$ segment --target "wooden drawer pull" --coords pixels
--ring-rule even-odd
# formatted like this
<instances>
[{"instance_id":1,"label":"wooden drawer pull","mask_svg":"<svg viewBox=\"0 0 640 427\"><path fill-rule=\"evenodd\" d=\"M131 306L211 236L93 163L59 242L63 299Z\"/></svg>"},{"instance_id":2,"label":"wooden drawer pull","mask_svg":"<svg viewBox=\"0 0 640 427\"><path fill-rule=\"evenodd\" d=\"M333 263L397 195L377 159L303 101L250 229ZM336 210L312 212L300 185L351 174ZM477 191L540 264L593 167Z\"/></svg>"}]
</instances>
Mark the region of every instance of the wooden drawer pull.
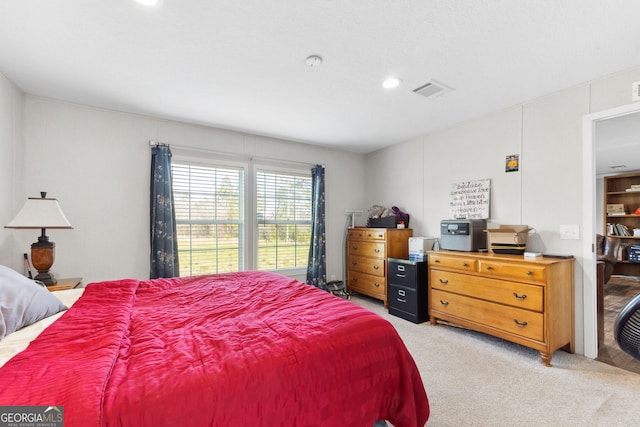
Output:
<instances>
[{"instance_id":1,"label":"wooden drawer pull","mask_svg":"<svg viewBox=\"0 0 640 427\"><path fill-rule=\"evenodd\" d=\"M357 264L357 262L355 261L353 261L351 262L352 266L356 266Z\"/></svg>"},{"instance_id":2,"label":"wooden drawer pull","mask_svg":"<svg viewBox=\"0 0 640 427\"><path fill-rule=\"evenodd\" d=\"M530 276L534 274L533 273L532 271L527 271L527 273L526 274Z\"/></svg>"},{"instance_id":3,"label":"wooden drawer pull","mask_svg":"<svg viewBox=\"0 0 640 427\"><path fill-rule=\"evenodd\" d=\"M356 251L357 249L358 251L358 246L352 246L352 250Z\"/></svg>"},{"instance_id":4,"label":"wooden drawer pull","mask_svg":"<svg viewBox=\"0 0 640 427\"><path fill-rule=\"evenodd\" d=\"M374 283L374 286L377 288L381 287L380 286L380 284L378 283Z\"/></svg>"},{"instance_id":5,"label":"wooden drawer pull","mask_svg":"<svg viewBox=\"0 0 640 427\"><path fill-rule=\"evenodd\" d=\"M435 259L434 262L435 263L440 263L440 260L439 259Z\"/></svg>"},{"instance_id":6,"label":"wooden drawer pull","mask_svg":"<svg viewBox=\"0 0 640 427\"><path fill-rule=\"evenodd\" d=\"M379 268L379 266L378 265L374 265L373 268L374 270L378 270Z\"/></svg>"},{"instance_id":7,"label":"wooden drawer pull","mask_svg":"<svg viewBox=\"0 0 640 427\"><path fill-rule=\"evenodd\" d=\"M464 264L463 262L463 267L465 267L465 268L469 266L469 264L465 262Z\"/></svg>"},{"instance_id":8,"label":"wooden drawer pull","mask_svg":"<svg viewBox=\"0 0 640 427\"><path fill-rule=\"evenodd\" d=\"M487 266L487 270L491 270L494 268L491 266Z\"/></svg>"},{"instance_id":9,"label":"wooden drawer pull","mask_svg":"<svg viewBox=\"0 0 640 427\"><path fill-rule=\"evenodd\" d=\"M374 249L375 254L376 253L380 253L381 252L380 249L376 249L378 248Z\"/></svg>"},{"instance_id":10,"label":"wooden drawer pull","mask_svg":"<svg viewBox=\"0 0 640 427\"><path fill-rule=\"evenodd\" d=\"M439 282L444 285L447 285L448 284L448 280L446 279L439 279Z\"/></svg>"},{"instance_id":11,"label":"wooden drawer pull","mask_svg":"<svg viewBox=\"0 0 640 427\"><path fill-rule=\"evenodd\" d=\"M526 299L527 298L527 294L519 295L515 292L513 292L514 297L519 300L521 300L521 301Z\"/></svg>"},{"instance_id":12,"label":"wooden drawer pull","mask_svg":"<svg viewBox=\"0 0 640 427\"><path fill-rule=\"evenodd\" d=\"M518 326L523 328L523 327L527 326L528 323L526 321L520 322L516 319L514 319L514 323Z\"/></svg>"},{"instance_id":13,"label":"wooden drawer pull","mask_svg":"<svg viewBox=\"0 0 640 427\"><path fill-rule=\"evenodd\" d=\"M447 301L439 300L440 303L445 306L449 305L449 302Z\"/></svg>"}]
</instances>

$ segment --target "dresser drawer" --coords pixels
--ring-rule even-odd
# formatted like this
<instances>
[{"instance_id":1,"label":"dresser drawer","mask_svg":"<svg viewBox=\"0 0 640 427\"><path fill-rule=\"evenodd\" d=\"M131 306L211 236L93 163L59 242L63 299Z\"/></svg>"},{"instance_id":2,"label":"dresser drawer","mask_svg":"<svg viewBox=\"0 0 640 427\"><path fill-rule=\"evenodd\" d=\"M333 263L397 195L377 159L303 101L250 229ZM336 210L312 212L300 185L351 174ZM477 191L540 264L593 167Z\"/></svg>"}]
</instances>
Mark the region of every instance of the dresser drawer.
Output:
<instances>
[{"instance_id":1,"label":"dresser drawer","mask_svg":"<svg viewBox=\"0 0 640 427\"><path fill-rule=\"evenodd\" d=\"M507 281L438 270L432 270L430 278L431 288L468 296L509 305L515 307L543 312L544 298L543 287L524 283Z\"/></svg>"},{"instance_id":2,"label":"dresser drawer","mask_svg":"<svg viewBox=\"0 0 640 427\"><path fill-rule=\"evenodd\" d=\"M366 274L350 270L348 273L348 288L353 291L359 292L371 296L382 296L386 299L386 285L385 278L383 277Z\"/></svg>"},{"instance_id":3,"label":"dresser drawer","mask_svg":"<svg viewBox=\"0 0 640 427\"><path fill-rule=\"evenodd\" d=\"M540 265L517 263L512 263L489 260L479 260L479 267L478 271L483 274L489 276L493 276L519 280L538 282L542 283L546 281L547 277L547 267Z\"/></svg>"},{"instance_id":4,"label":"dresser drawer","mask_svg":"<svg viewBox=\"0 0 640 427\"><path fill-rule=\"evenodd\" d=\"M417 283L417 265L415 264L402 263L389 259L388 262L388 282L391 283L408 287L412 289L416 289Z\"/></svg>"},{"instance_id":5,"label":"dresser drawer","mask_svg":"<svg viewBox=\"0 0 640 427\"><path fill-rule=\"evenodd\" d=\"M348 230L348 239L351 240L363 240L364 238L364 230L362 229L354 228Z\"/></svg>"},{"instance_id":6,"label":"dresser drawer","mask_svg":"<svg viewBox=\"0 0 640 427\"><path fill-rule=\"evenodd\" d=\"M371 229L365 229L364 232L364 236L366 239L379 240L386 240L387 236L387 232L386 229L375 229L369 228Z\"/></svg>"},{"instance_id":7,"label":"dresser drawer","mask_svg":"<svg viewBox=\"0 0 640 427\"><path fill-rule=\"evenodd\" d=\"M385 276L385 259L370 258L359 256L349 256L349 269L352 270L369 274L377 276Z\"/></svg>"},{"instance_id":8,"label":"dresser drawer","mask_svg":"<svg viewBox=\"0 0 640 427\"><path fill-rule=\"evenodd\" d=\"M377 258L385 258L385 242L358 241L353 241L349 243L349 256L353 255Z\"/></svg>"},{"instance_id":9,"label":"dresser drawer","mask_svg":"<svg viewBox=\"0 0 640 427\"><path fill-rule=\"evenodd\" d=\"M435 254L432 251L429 255L428 263L430 267L435 268L442 268L453 269L470 272L475 272L477 268L477 260L473 258L446 256Z\"/></svg>"},{"instance_id":10,"label":"dresser drawer","mask_svg":"<svg viewBox=\"0 0 640 427\"><path fill-rule=\"evenodd\" d=\"M438 290L432 289L431 304L432 313L456 317L492 328L498 329L515 335L539 341L544 341L543 326L544 314L507 306Z\"/></svg>"}]
</instances>

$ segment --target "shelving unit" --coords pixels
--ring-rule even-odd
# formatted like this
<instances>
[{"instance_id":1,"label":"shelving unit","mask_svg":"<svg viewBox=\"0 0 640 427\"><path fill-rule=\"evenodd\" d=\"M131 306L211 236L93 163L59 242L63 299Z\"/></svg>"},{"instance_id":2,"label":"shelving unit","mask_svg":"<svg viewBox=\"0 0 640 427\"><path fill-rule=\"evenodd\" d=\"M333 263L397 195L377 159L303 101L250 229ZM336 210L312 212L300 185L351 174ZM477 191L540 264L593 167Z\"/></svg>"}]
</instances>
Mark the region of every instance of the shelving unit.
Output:
<instances>
[{"instance_id":1,"label":"shelving unit","mask_svg":"<svg viewBox=\"0 0 640 427\"><path fill-rule=\"evenodd\" d=\"M633 236L635 229L640 229L640 215L634 214L640 206L640 187L635 187L639 190L629 191L636 186L640 186L640 173L629 173L625 174L615 175L604 177L604 209L603 213L604 217L604 227L603 234L616 237L621 240L620 251L617 255L618 261L614 268L613 274L635 276L640 276L640 263L636 262L631 262L628 260L626 248L632 245L640 245L640 236ZM624 214L609 214L607 207L611 205L624 205ZM620 228L626 229L631 235L620 235Z\"/></svg>"}]
</instances>

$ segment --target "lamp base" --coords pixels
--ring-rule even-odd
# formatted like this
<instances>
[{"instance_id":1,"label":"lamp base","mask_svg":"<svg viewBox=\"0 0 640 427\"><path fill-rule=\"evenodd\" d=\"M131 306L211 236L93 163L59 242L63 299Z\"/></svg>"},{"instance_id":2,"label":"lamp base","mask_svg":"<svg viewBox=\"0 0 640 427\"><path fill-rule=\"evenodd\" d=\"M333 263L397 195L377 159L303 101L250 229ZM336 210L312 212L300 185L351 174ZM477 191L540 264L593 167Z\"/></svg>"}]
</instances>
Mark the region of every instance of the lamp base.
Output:
<instances>
[{"instance_id":1,"label":"lamp base","mask_svg":"<svg viewBox=\"0 0 640 427\"><path fill-rule=\"evenodd\" d=\"M38 269L38 274L34 279L42 282L48 286L56 284L57 282L52 273L48 272L54 263L55 255L55 243L48 240L50 239L45 234L45 230L42 228L42 234L37 241L31 245L31 250L32 264L37 271Z\"/></svg>"},{"instance_id":2,"label":"lamp base","mask_svg":"<svg viewBox=\"0 0 640 427\"><path fill-rule=\"evenodd\" d=\"M48 272L39 272L34 279L43 283L47 286L51 286L56 284L58 282L57 281L52 273Z\"/></svg>"}]
</instances>

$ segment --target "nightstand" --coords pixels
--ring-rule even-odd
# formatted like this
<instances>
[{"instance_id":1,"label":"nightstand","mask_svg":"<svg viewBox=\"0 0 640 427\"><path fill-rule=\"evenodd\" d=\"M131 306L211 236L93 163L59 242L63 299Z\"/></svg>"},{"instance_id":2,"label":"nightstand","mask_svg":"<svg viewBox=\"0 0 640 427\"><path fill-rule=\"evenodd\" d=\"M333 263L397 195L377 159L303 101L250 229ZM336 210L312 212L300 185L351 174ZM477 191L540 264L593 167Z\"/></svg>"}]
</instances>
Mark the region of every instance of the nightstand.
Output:
<instances>
[{"instance_id":1,"label":"nightstand","mask_svg":"<svg viewBox=\"0 0 640 427\"><path fill-rule=\"evenodd\" d=\"M57 283L54 285L47 286L48 291L54 291L71 289L75 288L82 287L82 278L65 278L61 279L57 279Z\"/></svg>"}]
</instances>

